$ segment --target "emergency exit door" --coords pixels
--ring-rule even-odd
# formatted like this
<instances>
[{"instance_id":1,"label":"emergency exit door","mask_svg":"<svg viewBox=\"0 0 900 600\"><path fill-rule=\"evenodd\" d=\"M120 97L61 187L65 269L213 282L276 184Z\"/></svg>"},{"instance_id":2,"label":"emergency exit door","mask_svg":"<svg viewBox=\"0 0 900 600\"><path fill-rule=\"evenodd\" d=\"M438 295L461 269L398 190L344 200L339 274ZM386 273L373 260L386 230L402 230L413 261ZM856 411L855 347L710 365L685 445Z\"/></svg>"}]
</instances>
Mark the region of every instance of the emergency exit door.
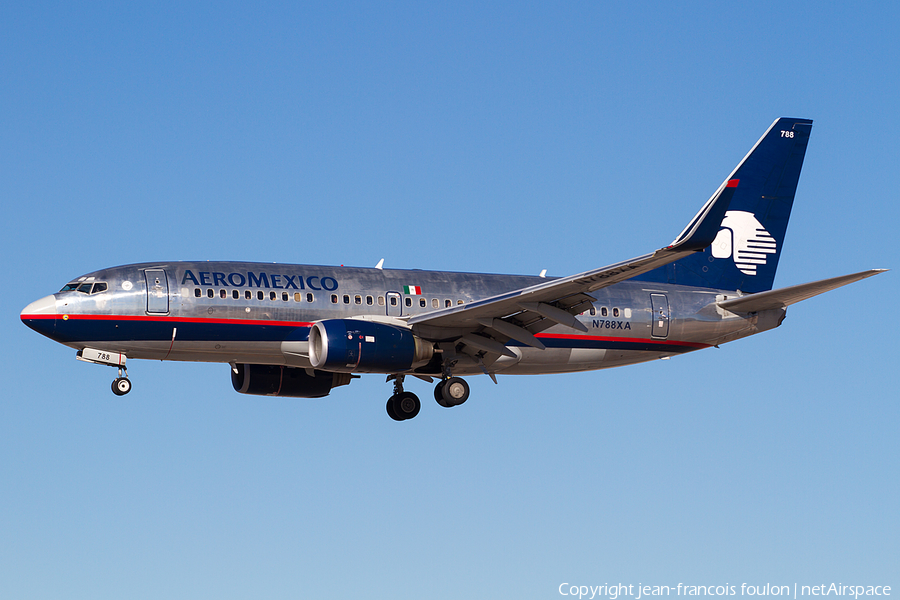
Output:
<instances>
[{"instance_id":1,"label":"emergency exit door","mask_svg":"<svg viewBox=\"0 0 900 600\"><path fill-rule=\"evenodd\" d=\"M386 292L386 315L391 316L398 317L402 316L402 297L400 293L396 292Z\"/></svg>"},{"instance_id":2,"label":"emergency exit door","mask_svg":"<svg viewBox=\"0 0 900 600\"><path fill-rule=\"evenodd\" d=\"M652 321L651 334L653 338L666 338L668 334L670 317L667 296L663 294L651 294L651 317Z\"/></svg>"}]
</instances>

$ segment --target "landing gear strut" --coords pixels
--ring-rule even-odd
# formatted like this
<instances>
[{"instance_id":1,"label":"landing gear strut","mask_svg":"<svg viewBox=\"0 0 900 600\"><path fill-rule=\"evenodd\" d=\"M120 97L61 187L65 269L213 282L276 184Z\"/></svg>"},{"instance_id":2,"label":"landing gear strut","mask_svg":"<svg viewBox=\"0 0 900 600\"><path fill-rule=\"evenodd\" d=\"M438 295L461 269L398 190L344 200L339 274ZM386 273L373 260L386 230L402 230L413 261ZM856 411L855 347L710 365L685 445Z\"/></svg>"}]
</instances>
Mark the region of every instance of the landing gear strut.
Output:
<instances>
[{"instance_id":1,"label":"landing gear strut","mask_svg":"<svg viewBox=\"0 0 900 600\"><path fill-rule=\"evenodd\" d=\"M119 368L118 375L119 375L112 383L112 392L118 396L122 396L130 392L132 388L132 384L128 378L127 373L123 368Z\"/></svg>"},{"instance_id":2,"label":"landing gear strut","mask_svg":"<svg viewBox=\"0 0 900 600\"><path fill-rule=\"evenodd\" d=\"M419 412L421 405L419 398L411 392L404 391L403 386L403 382L406 377L402 374L388 376L388 381L394 379L394 394L387 400L386 409L388 414L394 421L401 421L410 419L416 416Z\"/></svg>"}]
</instances>

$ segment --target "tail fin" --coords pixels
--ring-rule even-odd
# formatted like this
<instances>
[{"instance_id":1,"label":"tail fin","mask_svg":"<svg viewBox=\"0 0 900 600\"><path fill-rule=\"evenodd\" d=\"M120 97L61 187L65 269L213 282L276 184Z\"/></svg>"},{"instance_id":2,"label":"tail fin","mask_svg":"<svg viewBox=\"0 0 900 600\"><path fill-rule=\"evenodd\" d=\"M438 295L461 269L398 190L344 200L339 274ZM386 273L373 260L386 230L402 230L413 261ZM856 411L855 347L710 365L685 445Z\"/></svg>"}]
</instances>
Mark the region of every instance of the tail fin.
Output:
<instances>
[{"instance_id":1,"label":"tail fin","mask_svg":"<svg viewBox=\"0 0 900 600\"><path fill-rule=\"evenodd\" d=\"M772 289L812 124L808 119L782 118L776 120L713 195L734 191L717 236L711 246L702 251L634 278L636 280L734 290L753 293Z\"/></svg>"}]
</instances>

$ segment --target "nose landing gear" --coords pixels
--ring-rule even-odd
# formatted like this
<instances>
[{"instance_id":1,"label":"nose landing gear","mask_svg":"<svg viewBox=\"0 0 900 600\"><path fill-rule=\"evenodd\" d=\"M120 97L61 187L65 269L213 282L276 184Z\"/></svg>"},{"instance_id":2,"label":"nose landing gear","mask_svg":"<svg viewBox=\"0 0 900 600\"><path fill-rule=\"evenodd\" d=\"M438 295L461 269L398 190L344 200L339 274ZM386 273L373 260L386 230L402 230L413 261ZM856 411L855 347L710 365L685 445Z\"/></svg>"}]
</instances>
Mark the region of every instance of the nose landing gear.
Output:
<instances>
[{"instance_id":1,"label":"nose landing gear","mask_svg":"<svg viewBox=\"0 0 900 600\"><path fill-rule=\"evenodd\" d=\"M119 368L118 376L112 383L112 392L118 396L122 396L130 392L133 386L127 376L127 372L123 368Z\"/></svg>"},{"instance_id":2,"label":"nose landing gear","mask_svg":"<svg viewBox=\"0 0 900 600\"><path fill-rule=\"evenodd\" d=\"M81 361L115 367L118 369L118 376L112 383L112 390L115 395L122 396L130 392L132 388L132 384L128 378L126 366L125 365L127 358L124 353L96 349L87 347L76 351L76 359Z\"/></svg>"}]
</instances>

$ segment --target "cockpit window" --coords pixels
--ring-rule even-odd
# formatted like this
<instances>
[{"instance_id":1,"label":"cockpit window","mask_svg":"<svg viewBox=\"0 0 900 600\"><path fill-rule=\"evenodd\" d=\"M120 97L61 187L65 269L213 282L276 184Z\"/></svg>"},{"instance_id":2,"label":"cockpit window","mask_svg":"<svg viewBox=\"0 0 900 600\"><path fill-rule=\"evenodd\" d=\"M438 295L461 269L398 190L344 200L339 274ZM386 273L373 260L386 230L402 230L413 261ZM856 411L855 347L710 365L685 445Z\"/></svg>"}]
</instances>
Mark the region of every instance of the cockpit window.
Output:
<instances>
[{"instance_id":1,"label":"cockpit window","mask_svg":"<svg viewBox=\"0 0 900 600\"><path fill-rule=\"evenodd\" d=\"M97 282L93 283L89 282L82 283L76 282L72 282L65 285L60 291L61 292L77 291L86 294L95 294L107 291L109 285L105 282Z\"/></svg>"}]
</instances>

